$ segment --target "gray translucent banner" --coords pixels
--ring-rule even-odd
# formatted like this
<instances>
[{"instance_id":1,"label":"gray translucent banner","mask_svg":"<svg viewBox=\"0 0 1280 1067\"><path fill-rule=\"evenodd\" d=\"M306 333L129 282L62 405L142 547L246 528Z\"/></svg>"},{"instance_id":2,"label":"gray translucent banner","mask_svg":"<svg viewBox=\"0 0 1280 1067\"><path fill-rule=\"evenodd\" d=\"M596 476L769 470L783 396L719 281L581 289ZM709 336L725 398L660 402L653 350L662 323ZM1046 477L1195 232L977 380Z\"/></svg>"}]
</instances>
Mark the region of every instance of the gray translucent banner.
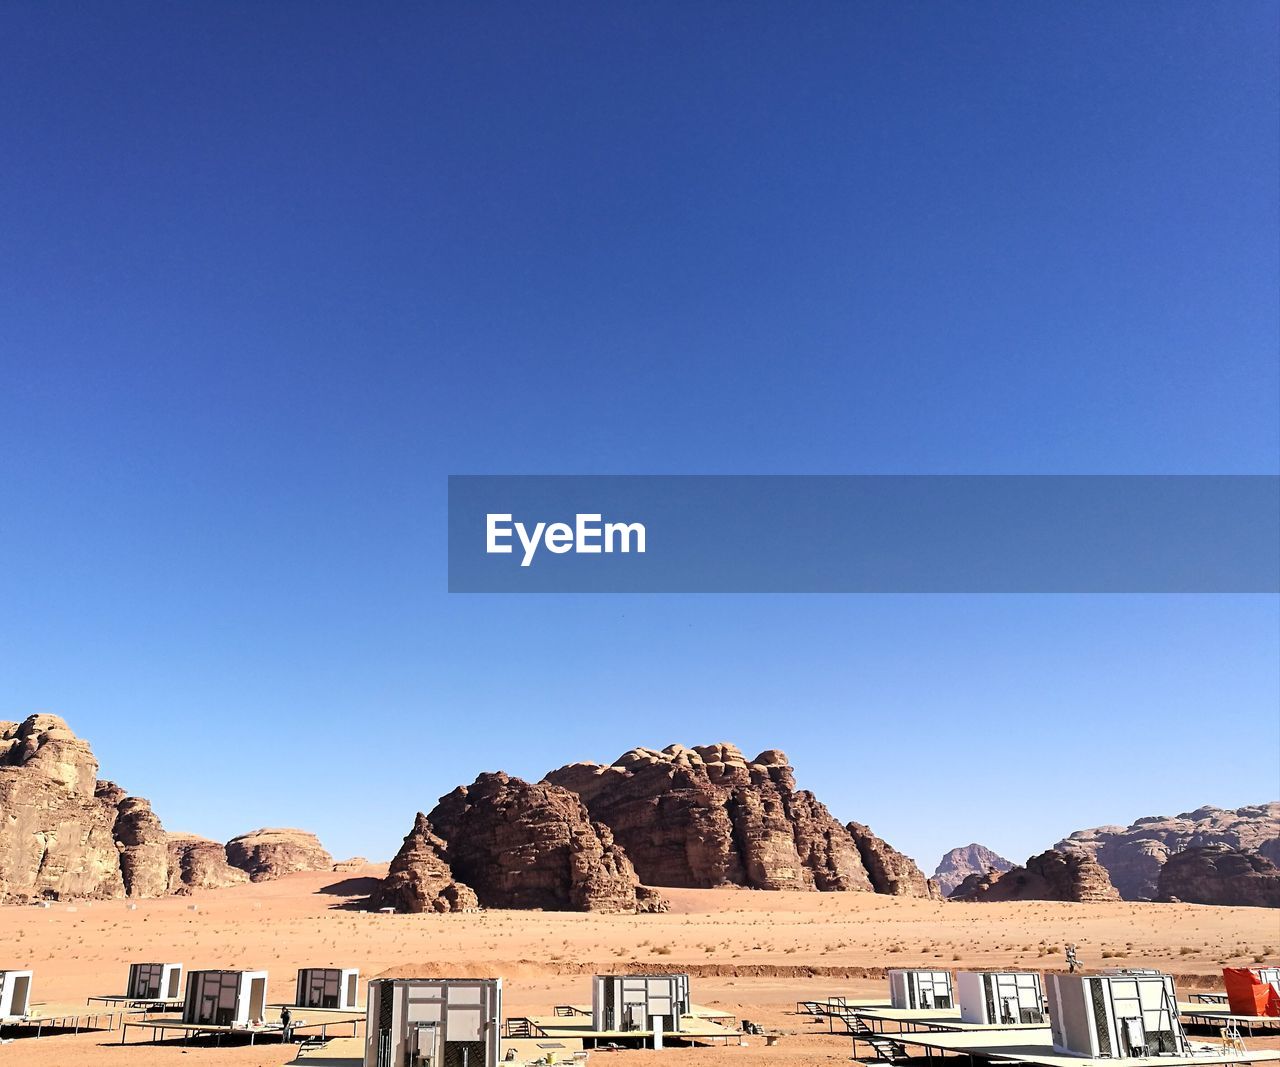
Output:
<instances>
[{"instance_id":1,"label":"gray translucent banner","mask_svg":"<svg viewBox=\"0 0 1280 1067\"><path fill-rule=\"evenodd\" d=\"M1273 476L694 476L452 476L449 480L449 586L450 592L941 593L1280 593L1280 478Z\"/></svg>"}]
</instances>

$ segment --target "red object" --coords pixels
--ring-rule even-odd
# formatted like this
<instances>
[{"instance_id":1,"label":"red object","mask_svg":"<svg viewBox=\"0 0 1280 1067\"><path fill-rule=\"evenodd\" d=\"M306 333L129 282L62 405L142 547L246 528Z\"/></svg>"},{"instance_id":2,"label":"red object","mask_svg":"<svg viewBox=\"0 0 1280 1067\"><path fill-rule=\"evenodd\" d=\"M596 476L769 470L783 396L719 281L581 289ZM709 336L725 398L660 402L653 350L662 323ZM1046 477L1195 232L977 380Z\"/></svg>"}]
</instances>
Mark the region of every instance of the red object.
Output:
<instances>
[{"instance_id":1,"label":"red object","mask_svg":"<svg viewBox=\"0 0 1280 1067\"><path fill-rule=\"evenodd\" d=\"M1231 1014L1259 1017L1280 1017L1280 995L1272 985L1262 981L1254 971L1243 968L1224 968L1223 975Z\"/></svg>"}]
</instances>

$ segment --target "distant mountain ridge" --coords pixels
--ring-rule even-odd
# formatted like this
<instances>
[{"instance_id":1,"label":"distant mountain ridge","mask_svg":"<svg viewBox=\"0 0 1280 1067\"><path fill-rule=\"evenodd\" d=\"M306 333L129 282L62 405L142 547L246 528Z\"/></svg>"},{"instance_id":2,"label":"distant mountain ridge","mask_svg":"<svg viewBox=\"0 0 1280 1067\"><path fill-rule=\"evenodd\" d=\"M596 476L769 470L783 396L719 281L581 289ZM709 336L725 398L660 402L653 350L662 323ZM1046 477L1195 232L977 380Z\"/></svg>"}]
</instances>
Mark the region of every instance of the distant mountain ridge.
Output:
<instances>
[{"instance_id":1,"label":"distant mountain ridge","mask_svg":"<svg viewBox=\"0 0 1280 1067\"><path fill-rule=\"evenodd\" d=\"M975 842L963 847L955 848L946 853L937 865L933 878L944 897L950 896L970 875L985 876L991 869L1003 874L1013 868L1014 863L990 849Z\"/></svg>"},{"instance_id":2,"label":"distant mountain ridge","mask_svg":"<svg viewBox=\"0 0 1280 1067\"><path fill-rule=\"evenodd\" d=\"M1084 850L1103 867L1124 900L1159 900L1161 872L1170 857L1186 850L1222 846L1243 853L1254 853L1280 865L1280 800L1231 810L1208 806L1174 816L1151 816L1142 818L1127 826L1103 826L1074 832L1053 847L1060 851Z\"/></svg>"}]
</instances>

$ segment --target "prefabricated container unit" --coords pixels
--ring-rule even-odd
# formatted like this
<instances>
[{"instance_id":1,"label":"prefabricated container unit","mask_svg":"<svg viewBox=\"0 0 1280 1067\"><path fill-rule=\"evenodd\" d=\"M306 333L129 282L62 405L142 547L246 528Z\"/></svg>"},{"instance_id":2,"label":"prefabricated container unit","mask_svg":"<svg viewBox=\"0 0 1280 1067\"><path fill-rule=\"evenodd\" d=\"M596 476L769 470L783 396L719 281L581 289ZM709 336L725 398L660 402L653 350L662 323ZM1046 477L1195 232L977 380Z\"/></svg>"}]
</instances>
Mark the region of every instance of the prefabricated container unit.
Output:
<instances>
[{"instance_id":1,"label":"prefabricated container unit","mask_svg":"<svg viewBox=\"0 0 1280 1067\"><path fill-rule=\"evenodd\" d=\"M346 1010L356 1010L358 1002L359 969L319 968L298 969L294 1004L300 1007Z\"/></svg>"},{"instance_id":2,"label":"prefabricated container unit","mask_svg":"<svg viewBox=\"0 0 1280 1067\"><path fill-rule=\"evenodd\" d=\"M961 1021L968 1023L991 1025L1037 1024L1045 1022L1044 1001L1040 975L1033 972L959 972L956 977L956 991L959 1003Z\"/></svg>"},{"instance_id":3,"label":"prefabricated container unit","mask_svg":"<svg viewBox=\"0 0 1280 1067\"><path fill-rule=\"evenodd\" d=\"M0 970L0 1019L9 1018L20 1018L28 1014L30 1007L30 989L33 973L29 970Z\"/></svg>"},{"instance_id":4,"label":"prefabricated container unit","mask_svg":"<svg viewBox=\"0 0 1280 1067\"><path fill-rule=\"evenodd\" d=\"M1095 1058L1130 1058L1165 1055L1188 1056L1188 1044L1178 1014L1175 988L1171 975L1153 974L1070 975L1048 974L1048 1000L1053 1046L1057 1053Z\"/></svg>"},{"instance_id":5,"label":"prefabricated container unit","mask_svg":"<svg viewBox=\"0 0 1280 1067\"><path fill-rule=\"evenodd\" d=\"M376 979L369 982L364 1067L498 1067L501 1056L501 979Z\"/></svg>"},{"instance_id":6,"label":"prefabricated container unit","mask_svg":"<svg viewBox=\"0 0 1280 1067\"><path fill-rule=\"evenodd\" d=\"M268 971L202 970L191 972L188 977L182 1017L184 1022L203 1025L241 1027L263 1019L265 1014Z\"/></svg>"},{"instance_id":7,"label":"prefabricated container unit","mask_svg":"<svg viewBox=\"0 0 1280 1067\"><path fill-rule=\"evenodd\" d=\"M679 974L666 975L598 975L593 978L592 1029L598 1032L647 1032L672 1033L681 1031L683 1016L688 1014L688 976Z\"/></svg>"},{"instance_id":8,"label":"prefabricated container unit","mask_svg":"<svg viewBox=\"0 0 1280 1067\"><path fill-rule=\"evenodd\" d=\"M888 973L892 1008L905 1009L951 1009L954 1005L951 974L946 971L899 969L890 969Z\"/></svg>"},{"instance_id":9,"label":"prefabricated container unit","mask_svg":"<svg viewBox=\"0 0 1280 1067\"><path fill-rule=\"evenodd\" d=\"M182 964L136 963L130 965L126 996L134 1000L176 1000L182 996Z\"/></svg>"},{"instance_id":10,"label":"prefabricated container unit","mask_svg":"<svg viewBox=\"0 0 1280 1067\"><path fill-rule=\"evenodd\" d=\"M1253 967L1255 968L1248 968L1261 984L1269 985L1280 994L1280 968L1274 967Z\"/></svg>"}]
</instances>

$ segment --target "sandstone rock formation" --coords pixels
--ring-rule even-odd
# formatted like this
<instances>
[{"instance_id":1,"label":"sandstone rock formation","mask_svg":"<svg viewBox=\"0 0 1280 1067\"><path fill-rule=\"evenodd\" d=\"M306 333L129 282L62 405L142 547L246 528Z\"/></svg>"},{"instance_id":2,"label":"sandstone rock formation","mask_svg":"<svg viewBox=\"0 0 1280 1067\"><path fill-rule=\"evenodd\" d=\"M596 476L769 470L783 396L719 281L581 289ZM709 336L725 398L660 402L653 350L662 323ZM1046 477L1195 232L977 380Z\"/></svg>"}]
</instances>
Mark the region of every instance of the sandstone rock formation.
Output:
<instances>
[{"instance_id":1,"label":"sandstone rock formation","mask_svg":"<svg viewBox=\"0 0 1280 1067\"><path fill-rule=\"evenodd\" d=\"M970 875L953 893L950 899L969 902L987 902L1017 900L1044 900L1089 903L1121 899L1104 870L1088 853L1077 850L1063 851L1052 849L1028 860L1025 866L1015 867L1004 873L992 870L983 875Z\"/></svg>"},{"instance_id":2,"label":"sandstone rock formation","mask_svg":"<svg viewBox=\"0 0 1280 1067\"><path fill-rule=\"evenodd\" d=\"M362 856L356 856L340 861L335 861L331 869L336 872L352 872L361 870L370 865L370 861L366 858Z\"/></svg>"},{"instance_id":3,"label":"sandstone rock formation","mask_svg":"<svg viewBox=\"0 0 1280 1067\"><path fill-rule=\"evenodd\" d=\"M989 871L1006 872L1014 866L1012 862L980 844L972 843L967 846L953 849L944 855L935 870L934 880L943 896L949 896L970 875L984 876Z\"/></svg>"},{"instance_id":4,"label":"sandstone rock formation","mask_svg":"<svg viewBox=\"0 0 1280 1067\"><path fill-rule=\"evenodd\" d=\"M548 773L546 781L581 795L592 819L609 826L646 885L698 888L733 885L765 889L871 890L871 881L850 835L811 793L796 791L792 769L782 751L766 750L749 763L735 746L720 744L689 749L675 744L661 751L639 748L626 753L610 766L579 762Z\"/></svg>"},{"instance_id":5,"label":"sandstone rock formation","mask_svg":"<svg viewBox=\"0 0 1280 1067\"><path fill-rule=\"evenodd\" d=\"M426 816L419 811L412 829L392 862L380 889L373 899L374 907L395 907L398 911L412 913L461 911L478 906L477 896L470 887L454 879L446 858L447 845L434 832Z\"/></svg>"},{"instance_id":6,"label":"sandstone rock formation","mask_svg":"<svg viewBox=\"0 0 1280 1067\"><path fill-rule=\"evenodd\" d=\"M847 825L847 830L856 846L863 865L867 871L874 891L883 894L937 899L940 895L936 885L926 878L914 861L882 840L864 824L852 822Z\"/></svg>"},{"instance_id":7,"label":"sandstone rock formation","mask_svg":"<svg viewBox=\"0 0 1280 1067\"><path fill-rule=\"evenodd\" d=\"M670 901L655 888L644 886L639 886L636 891L636 910L638 914L657 914L669 912L670 907Z\"/></svg>"},{"instance_id":8,"label":"sandstone rock formation","mask_svg":"<svg viewBox=\"0 0 1280 1067\"><path fill-rule=\"evenodd\" d=\"M218 842L191 834L169 833L167 837L168 855L168 892L173 893L188 893L194 890L216 888L249 882L249 874L227 863L226 847Z\"/></svg>"},{"instance_id":9,"label":"sandstone rock formation","mask_svg":"<svg viewBox=\"0 0 1280 1067\"><path fill-rule=\"evenodd\" d=\"M168 834L147 800L130 796L113 782L97 780L98 764L88 743L75 735L61 717L35 714L21 723L0 722L0 899L152 897L273 877L294 870L328 869L333 862L312 834L290 830L261 830L234 840L229 846L189 835ZM228 864L229 850L233 850L241 870Z\"/></svg>"},{"instance_id":10,"label":"sandstone rock formation","mask_svg":"<svg viewBox=\"0 0 1280 1067\"><path fill-rule=\"evenodd\" d=\"M1161 869L1158 890L1158 900L1233 906L1280 907L1280 869L1269 859L1256 852L1247 852L1224 845L1212 845L1185 849L1170 856Z\"/></svg>"},{"instance_id":11,"label":"sandstone rock formation","mask_svg":"<svg viewBox=\"0 0 1280 1067\"><path fill-rule=\"evenodd\" d=\"M129 897L157 897L167 894L169 879L169 853L167 835L158 817L153 813L150 803L142 798L124 797L117 804L113 833L119 852L119 863L125 890Z\"/></svg>"},{"instance_id":12,"label":"sandstone rock formation","mask_svg":"<svg viewBox=\"0 0 1280 1067\"><path fill-rule=\"evenodd\" d=\"M286 828L262 828L232 839L226 846L226 858L230 864L248 873L251 881L257 882L276 878L285 874L302 871L331 870L334 859L323 847L314 834L303 830Z\"/></svg>"},{"instance_id":13,"label":"sandstone rock formation","mask_svg":"<svg viewBox=\"0 0 1280 1067\"><path fill-rule=\"evenodd\" d=\"M1078 849L1088 852L1109 872L1110 878L1125 900L1153 900L1158 894L1161 869L1170 856L1186 849L1222 844L1241 851L1256 852L1280 864L1280 801L1231 810L1208 806L1173 817L1156 816L1139 819L1128 827L1106 826L1076 832L1054 846L1059 849Z\"/></svg>"},{"instance_id":14,"label":"sandstone rock formation","mask_svg":"<svg viewBox=\"0 0 1280 1067\"><path fill-rule=\"evenodd\" d=\"M639 880L633 866L607 827L592 822L586 807L574 793L546 782L534 784L500 773L481 774L471 786L460 786L442 799L427 819L444 840L453 877L471 886L484 906L494 907L635 912Z\"/></svg>"},{"instance_id":15,"label":"sandstone rock formation","mask_svg":"<svg viewBox=\"0 0 1280 1067\"><path fill-rule=\"evenodd\" d=\"M105 782L100 796L97 779L98 764L87 742L77 738L61 718L51 715L33 715L20 724L0 721L0 900L83 897L107 898L125 895L120 853L113 835L123 791Z\"/></svg>"}]
</instances>

